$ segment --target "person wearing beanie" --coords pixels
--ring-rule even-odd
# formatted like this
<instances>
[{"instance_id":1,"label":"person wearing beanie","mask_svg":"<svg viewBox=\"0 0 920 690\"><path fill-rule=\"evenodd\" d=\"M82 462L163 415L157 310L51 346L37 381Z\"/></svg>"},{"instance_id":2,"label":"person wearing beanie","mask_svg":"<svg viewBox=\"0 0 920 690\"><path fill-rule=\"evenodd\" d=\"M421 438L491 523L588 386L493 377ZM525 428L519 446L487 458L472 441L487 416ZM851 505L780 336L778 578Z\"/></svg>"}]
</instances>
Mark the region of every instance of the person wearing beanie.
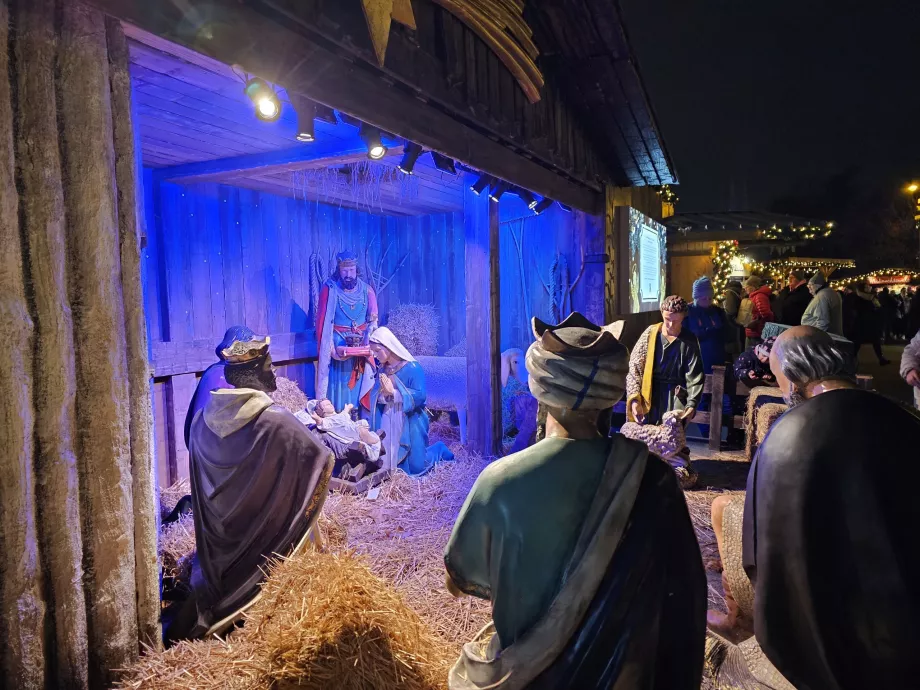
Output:
<instances>
[{"instance_id":1,"label":"person wearing beanie","mask_svg":"<svg viewBox=\"0 0 920 690\"><path fill-rule=\"evenodd\" d=\"M737 322L742 299L743 288L740 282L736 280L731 280L726 285L722 305L728 319L727 330L727 353L733 358L739 355L743 350L742 345L744 336L743 329Z\"/></svg>"},{"instance_id":2,"label":"person wearing beanie","mask_svg":"<svg viewBox=\"0 0 920 690\"><path fill-rule=\"evenodd\" d=\"M751 275L743 285L751 302L750 321L745 324L746 350L762 342L762 331L767 322L774 321L774 315L770 300L771 288L763 284L762 280L759 276Z\"/></svg>"},{"instance_id":3,"label":"person wearing beanie","mask_svg":"<svg viewBox=\"0 0 920 690\"><path fill-rule=\"evenodd\" d=\"M710 280L707 276L702 276L694 282L692 290L693 302L689 307L685 325L697 338L699 342L703 365L705 374L711 374L713 365L720 365L726 362L726 329L727 317L723 309L713 303L714 289Z\"/></svg>"},{"instance_id":4,"label":"person wearing beanie","mask_svg":"<svg viewBox=\"0 0 920 690\"><path fill-rule=\"evenodd\" d=\"M825 276L819 271L808 281L808 288L812 298L802 317L801 325L817 328L833 335L843 336L843 306L842 299L837 291L829 288Z\"/></svg>"},{"instance_id":5,"label":"person wearing beanie","mask_svg":"<svg viewBox=\"0 0 920 690\"><path fill-rule=\"evenodd\" d=\"M801 319L812 298L807 282L804 271L800 269L790 270L787 279L787 286L779 293L774 311L778 322L791 326L801 325Z\"/></svg>"}]
</instances>

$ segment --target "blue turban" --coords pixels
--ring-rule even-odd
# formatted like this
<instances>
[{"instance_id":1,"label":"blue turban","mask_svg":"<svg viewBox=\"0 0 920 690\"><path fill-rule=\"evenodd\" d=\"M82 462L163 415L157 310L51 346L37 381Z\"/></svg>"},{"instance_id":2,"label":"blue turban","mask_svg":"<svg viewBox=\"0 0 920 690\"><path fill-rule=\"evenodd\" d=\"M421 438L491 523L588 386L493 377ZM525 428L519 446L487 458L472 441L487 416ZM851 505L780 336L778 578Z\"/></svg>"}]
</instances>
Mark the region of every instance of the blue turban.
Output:
<instances>
[{"instance_id":1,"label":"blue turban","mask_svg":"<svg viewBox=\"0 0 920 690\"><path fill-rule=\"evenodd\" d=\"M692 298L696 300L701 297L710 297L714 296L714 290L710 278L706 276L703 276L694 281L692 289Z\"/></svg>"}]
</instances>

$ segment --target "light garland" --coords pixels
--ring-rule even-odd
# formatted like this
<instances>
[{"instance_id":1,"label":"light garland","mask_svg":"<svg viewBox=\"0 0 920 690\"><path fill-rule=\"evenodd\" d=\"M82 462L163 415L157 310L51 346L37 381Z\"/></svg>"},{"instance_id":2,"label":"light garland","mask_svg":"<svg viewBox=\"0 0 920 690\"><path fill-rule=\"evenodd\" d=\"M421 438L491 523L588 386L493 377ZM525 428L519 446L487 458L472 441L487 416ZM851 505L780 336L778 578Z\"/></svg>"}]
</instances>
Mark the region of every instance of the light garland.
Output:
<instances>
[{"instance_id":1,"label":"light garland","mask_svg":"<svg viewBox=\"0 0 920 690\"><path fill-rule=\"evenodd\" d=\"M732 259L738 255L738 240L720 242L713 250L713 254L711 259L713 266L713 277L712 282L715 294L719 299L723 298L731 271Z\"/></svg>"},{"instance_id":2,"label":"light garland","mask_svg":"<svg viewBox=\"0 0 920 690\"><path fill-rule=\"evenodd\" d=\"M854 283L866 283L872 278L898 276L904 276L908 281L913 279L920 278L920 272L907 269L882 269L868 273L831 282L832 289L839 289Z\"/></svg>"},{"instance_id":3,"label":"light garland","mask_svg":"<svg viewBox=\"0 0 920 690\"><path fill-rule=\"evenodd\" d=\"M665 184L660 186L656 193L661 197L663 203L671 204L675 204L680 200L669 184Z\"/></svg>"},{"instance_id":4,"label":"light garland","mask_svg":"<svg viewBox=\"0 0 920 690\"><path fill-rule=\"evenodd\" d=\"M834 224L833 222L828 222L823 226L814 226L810 225L796 226L792 226L785 228L774 225L771 228L760 230L763 234L764 239L771 240L801 239L810 240L820 236L827 237L831 235Z\"/></svg>"}]
</instances>

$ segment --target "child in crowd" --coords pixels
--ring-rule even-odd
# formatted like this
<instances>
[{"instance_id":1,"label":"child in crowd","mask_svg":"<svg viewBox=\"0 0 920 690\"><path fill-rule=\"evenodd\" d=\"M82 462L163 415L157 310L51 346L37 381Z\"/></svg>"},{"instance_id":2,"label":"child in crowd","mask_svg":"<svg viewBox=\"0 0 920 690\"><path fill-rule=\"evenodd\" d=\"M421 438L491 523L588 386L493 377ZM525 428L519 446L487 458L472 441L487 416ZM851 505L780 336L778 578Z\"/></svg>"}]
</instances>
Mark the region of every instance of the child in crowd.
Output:
<instances>
[{"instance_id":1,"label":"child in crowd","mask_svg":"<svg viewBox=\"0 0 920 690\"><path fill-rule=\"evenodd\" d=\"M770 338L751 347L740 355L734 363L734 370L736 379L751 388L762 385L775 385L775 377L770 368L769 361L770 355L775 338Z\"/></svg>"}]
</instances>

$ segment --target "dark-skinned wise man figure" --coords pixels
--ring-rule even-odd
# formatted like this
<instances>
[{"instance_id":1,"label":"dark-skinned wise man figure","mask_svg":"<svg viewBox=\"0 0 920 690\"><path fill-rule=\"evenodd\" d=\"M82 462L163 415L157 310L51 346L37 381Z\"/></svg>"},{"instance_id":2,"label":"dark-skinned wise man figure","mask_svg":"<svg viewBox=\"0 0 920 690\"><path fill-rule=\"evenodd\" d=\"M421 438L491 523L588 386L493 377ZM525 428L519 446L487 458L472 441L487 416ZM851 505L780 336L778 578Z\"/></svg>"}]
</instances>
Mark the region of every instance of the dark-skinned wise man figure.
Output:
<instances>
[{"instance_id":1,"label":"dark-skinned wise man figure","mask_svg":"<svg viewBox=\"0 0 920 690\"><path fill-rule=\"evenodd\" d=\"M191 595L174 619L167 624L164 634L167 643L184 638L197 638L222 633L255 601L267 562L276 555L287 556L304 546L324 503L333 466L333 454L315 438L295 416L272 401L268 394L276 389L268 337L253 336L247 341L236 340L221 351L226 381L232 387L212 391L205 406L193 419L190 440L190 479L197 551L192 568Z\"/></svg>"},{"instance_id":2,"label":"dark-skinned wise man figure","mask_svg":"<svg viewBox=\"0 0 920 690\"><path fill-rule=\"evenodd\" d=\"M621 687L633 690L698 690L702 673L707 587L701 557L685 502L671 468L642 444L619 435L608 436L611 409L623 396L629 354L609 327L599 328L577 312L555 327L533 319L536 340L525 355L530 389L546 418L546 438L528 448L491 464L480 474L458 517L445 552L448 588L456 595L467 594L492 601L492 622L464 647L448 678L450 690L566 690Z\"/></svg>"},{"instance_id":3,"label":"dark-skinned wise man figure","mask_svg":"<svg viewBox=\"0 0 920 690\"><path fill-rule=\"evenodd\" d=\"M673 295L666 298L659 307L664 323L655 324L646 329L638 340L630 358L626 386L627 421L643 424L660 425L666 411L682 411L682 420L686 426L692 420L703 394L705 376L703 362L697 338L684 324L690 306L681 296ZM683 488L690 488L696 481L696 476L691 467L689 449L685 449L671 461Z\"/></svg>"},{"instance_id":4,"label":"dark-skinned wise man figure","mask_svg":"<svg viewBox=\"0 0 920 690\"><path fill-rule=\"evenodd\" d=\"M757 452L749 474L743 526L743 564L754 586L754 631L765 655L797 690L854 690L920 687L920 592L920 551L915 547L920 523L920 503L909 477L917 460L920 419L911 409L876 393L859 389L846 371L846 356L835 353L831 337L818 329L803 326L784 331L771 350L771 367L785 398L793 407L776 422ZM819 370L836 372L815 377Z\"/></svg>"}]
</instances>

